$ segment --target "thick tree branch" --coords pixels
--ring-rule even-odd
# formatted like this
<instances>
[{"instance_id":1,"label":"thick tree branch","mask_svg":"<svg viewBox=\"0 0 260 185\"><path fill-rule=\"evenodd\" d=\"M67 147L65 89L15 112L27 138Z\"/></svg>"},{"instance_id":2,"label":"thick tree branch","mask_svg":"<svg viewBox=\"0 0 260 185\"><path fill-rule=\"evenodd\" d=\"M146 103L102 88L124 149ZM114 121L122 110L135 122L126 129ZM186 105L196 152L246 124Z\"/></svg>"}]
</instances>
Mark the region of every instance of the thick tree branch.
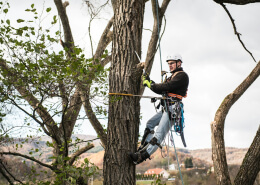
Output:
<instances>
[{"instance_id":1,"label":"thick tree branch","mask_svg":"<svg viewBox=\"0 0 260 185\"><path fill-rule=\"evenodd\" d=\"M99 121L96 116L92 109L91 104L89 100L89 87L85 88L82 85L81 90L82 88L81 94L82 92L81 97L83 104L84 109L86 114L89 119L89 120L99 137L104 147L105 145L106 147L107 135L104 131L104 129Z\"/></svg>"},{"instance_id":2,"label":"thick tree branch","mask_svg":"<svg viewBox=\"0 0 260 185\"><path fill-rule=\"evenodd\" d=\"M94 59L100 59L105 50L107 46L112 40L113 35L111 31L110 30L113 24L113 21L114 17L112 17L108 23L105 29L104 30L102 35L99 41L94 57Z\"/></svg>"},{"instance_id":3,"label":"thick tree branch","mask_svg":"<svg viewBox=\"0 0 260 185\"><path fill-rule=\"evenodd\" d=\"M67 45L68 43L68 48L70 48L74 46L74 42L70 26L67 14L66 13L66 6L63 6L63 4L61 0L54 0L54 2L56 6L57 10L61 20L64 32L65 42Z\"/></svg>"},{"instance_id":4,"label":"thick tree branch","mask_svg":"<svg viewBox=\"0 0 260 185\"><path fill-rule=\"evenodd\" d=\"M231 107L243 94L258 77L260 74L260 61L259 61L255 68L252 71L246 78L232 93L227 96L226 97L220 106L216 113L215 120L215 121L220 122L223 124L227 114Z\"/></svg>"},{"instance_id":5,"label":"thick tree branch","mask_svg":"<svg viewBox=\"0 0 260 185\"><path fill-rule=\"evenodd\" d=\"M243 185L247 184L249 185L253 185L258 174L260 170L260 130L260 126L259 126L255 137L248 151L245 156L241 166L238 173L235 178L234 183L236 185Z\"/></svg>"},{"instance_id":6,"label":"thick tree branch","mask_svg":"<svg viewBox=\"0 0 260 185\"><path fill-rule=\"evenodd\" d=\"M71 155L71 159L67 162L69 162L69 165L73 165L73 164L77 157L89 150L95 146L92 144L90 144L86 146L78 150L78 151Z\"/></svg>"},{"instance_id":7,"label":"thick tree branch","mask_svg":"<svg viewBox=\"0 0 260 185\"><path fill-rule=\"evenodd\" d=\"M104 131L104 129L101 124L98 120L92 109L91 105L89 101L90 96L89 93L90 85L85 86L80 84L79 89L80 87L81 98L86 114L90 121L93 127L97 133L104 147L106 144L106 134ZM112 40L112 33L110 30L111 26L112 28L113 20L113 16L108 23L100 39L95 53L94 58L100 60L103 53L107 46ZM104 66L109 62L110 62L112 58L111 56L107 56L104 60L101 61L101 65ZM92 80L96 77L95 72L94 70L89 76L89 84L91 84ZM95 60L93 60L94 66L95 64Z\"/></svg>"},{"instance_id":8,"label":"thick tree branch","mask_svg":"<svg viewBox=\"0 0 260 185\"><path fill-rule=\"evenodd\" d=\"M106 58L101 61L101 65L104 66L110 62L111 62L112 58L112 55L108 55Z\"/></svg>"},{"instance_id":9,"label":"thick tree branch","mask_svg":"<svg viewBox=\"0 0 260 185\"><path fill-rule=\"evenodd\" d=\"M73 130L78 116L81 108L82 106L82 102L81 100L79 88L77 87L74 94L73 95L70 100L70 103L65 115L64 114L64 119L67 122L65 126L67 130L68 136L71 136Z\"/></svg>"},{"instance_id":10,"label":"thick tree branch","mask_svg":"<svg viewBox=\"0 0 260 185\"><path fill-rule=\"evenodd\" d=\"M237 35L238 39L245 50L248 52L255 62L256 62L256 61L252 53L248 50L243 42L240 37L241 34L238 32L237 31L236 27L235 22L230 13L226 7L223 3L219 3L224 9L228 15L232 23L234 30L235 35Z\"/></svg>"},{"instance_id":11,"label":"thick tree branch","mask_svg":"<svg viewBox=\"0 0 260 185\"><path fill-rule=\"evenodd\" d=\"M255 68L252 71L246 78L232 93L225 97L225 98L218 109L215 115L214 121L211 123L212 143L212 156L214 165L214 169L216 174L218 184L231 184L230 176L229 176L227 163L226 158L224 139L224 125L226 117L231 107L243 94L255 80L259 77L260 73L260 61L259 61Z\"/></svg>"},{"instance_id":12,"label":"thick tree branch","mask_svg":"<svg viewBox=\"0 0 260 185\"><path fill-rule=\"evenodd\" d=\"M257 3L260 2L260 0L213 0L217 3L226 3L238 5L244 5L253 3Z\"/></svg>"},{"instance_id":13,"label":"thick tree branch","mask_svg":"<svg viewBox=\"0 0 260 185\"><path fill-rule=\"evenodd\" d=\"M156 0L152 0L151 3L152 3L152 7L154 20L153 29L151 37L149 43L147 51L148 51L146 56L145 63L145 71L150 74L154 60L154 58L157 48L157 44L159 40L158 29L160 30L161 28L162 23L162 19L168 6L170 2L170 0L164 0L162 3L161 7L158 6L160 5L156 3ZM140 94L143 94L144 90L144 87L141 87ZM158 8L159 23L158 25L157 14L157 9Z\"/></svg>"}]
</instances>

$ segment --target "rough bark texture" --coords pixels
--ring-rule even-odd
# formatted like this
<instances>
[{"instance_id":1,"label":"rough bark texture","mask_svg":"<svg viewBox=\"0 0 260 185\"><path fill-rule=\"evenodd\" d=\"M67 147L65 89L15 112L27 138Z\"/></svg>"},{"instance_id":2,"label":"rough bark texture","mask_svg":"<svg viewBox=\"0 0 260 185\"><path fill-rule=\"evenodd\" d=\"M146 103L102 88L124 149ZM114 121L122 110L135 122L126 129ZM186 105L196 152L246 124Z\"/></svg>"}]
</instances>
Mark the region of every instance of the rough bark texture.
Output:
<instances>
[{"instance_id":1,"label":"rough bark texture","mask_svg":"<svg viewBox=\"0 0 260 185\"><path fill-rule=\"evenodd\" d=\"M260 61L245 80L230 94L225 98L216 113L214 120L211 124L212 140L212 157L214 165L214 169L217 179L217 183L220 185L230 185L231 183L226 158L224 139L224 127L225 119L231 107L242 95L257 78L260 74ZM253 176L249 177L253 179ZM253 155L249 154L251 155L249 156L255 156ZM246 173L245 170L244 173Z\"/></svg>"},{"instance_id":2,"label":"rough bark texture","mask_svg":"<svg viewBox=\"0 0 260 185\"><path fill-rule=\"evenodd\" d=\"M237 175L234 181L234 184L237 185L245 185L245 184L249 185L253 185L260 170L260 129L260 125L254 139L245 157Z\"/></svg>"},{"instance_id":3,"label":"rough bark texture","mask_svg":"<svg viewBox=\"0 0 260 185\"><path fill-rule=\"evenodd\" d=\"M112 92L139 94L140 90L140 73L138 70L137 66L139 62L135 54L135 50L140 55L141 51L142 29L143 24L144 6L145 2L142 0L119 0L117 1L112 1L114 10L113 37L112 58L109 84L110 82L110 87L109 91ZM114 102L110 101L109 108L109 116L107 136L107 144L105 149L104 164L104 184L111 185L121 184L124 185L131 184L131 185L135 184L135 167L133 163L128 160L128 152L134 152L137 147L139 128L139 123L140 107L139 98L131 97L123 97L119 100Z\"/></svg>"}]
</instances>

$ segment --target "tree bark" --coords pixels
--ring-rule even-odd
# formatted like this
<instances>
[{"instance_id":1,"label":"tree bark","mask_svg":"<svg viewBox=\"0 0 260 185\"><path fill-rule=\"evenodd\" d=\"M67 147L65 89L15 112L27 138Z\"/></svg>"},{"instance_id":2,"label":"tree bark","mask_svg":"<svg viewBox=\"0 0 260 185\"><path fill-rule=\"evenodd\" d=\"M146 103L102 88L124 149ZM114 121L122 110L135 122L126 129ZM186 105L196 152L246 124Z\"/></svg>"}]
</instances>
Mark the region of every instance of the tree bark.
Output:
<instances>
[{"instance_id":1,"label":"tree bark","mask_svg":"<svg viewBox=\"0 0 260 185\"><path fill-rule=\"evenodd\" d=\"M245 184L249 185L253 185L260 170L260 130L260 126L259 126L255 137L245 157L237 175L234 181L234 184L237 185L245 185Z\"/></svg>"},{"instance_id":2,"label":"tree bark","mask_svg":"<svg viewBox=\"0 0 260 185\"><path fill-rule=\"evenodd\" d=\"M112 59L109 81L109 92L129 93L134 94L139 94L140 90L141 74L137 66L139 62L134 52L141 53L141 46L144 10L145 0L119 0L117 1L112 1L114 11L113 34ZM109 116L107 134L107 144L105 149L104 164L104 185L118 184L131 185L135 184L135 166L128 158L128 153L136 151L139 131L140 102L140 98L130 97L122 97L122 99L114 101L110 97L109 108Z\"/></svg>"},{"instance_id":3,"label":"tree bark","mask_svg":"<svg viewBox=\"0 0 260 185\"><path fill-rule=\"evenodd\" d=\"M218 185L231 185L231 182L229 174L228 169L226 158L224 139L224 127L225 119L231 107L242 95L257 78L260 74L260 61L245 80L230 94L225 98L220 106L217 111L215 115L214 121L211 123L212 141L212 157L214 165L214 169L216 176ZM253 176L250 177L253 178Z\"/></svg>"}]
</instances>

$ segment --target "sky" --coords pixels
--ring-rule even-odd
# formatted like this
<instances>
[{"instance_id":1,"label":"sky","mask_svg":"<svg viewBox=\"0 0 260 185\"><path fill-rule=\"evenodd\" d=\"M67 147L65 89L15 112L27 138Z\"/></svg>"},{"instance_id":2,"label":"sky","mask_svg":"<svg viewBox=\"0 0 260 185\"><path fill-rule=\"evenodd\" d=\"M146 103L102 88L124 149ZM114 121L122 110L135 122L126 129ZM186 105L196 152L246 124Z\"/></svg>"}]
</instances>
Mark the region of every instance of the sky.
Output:
<instances>
[{"instance_id":1,"label":"sky","mask_svg":"<svg viewBox=\"0 0 260 185\"><path fill-rule=\"evenodd\" d=\"M161 69L160 61L162 61L162 69L168 71L168 66L165 60L167 56L176 53L181 54L183 59L183 67L189 76L190 80L190 84L188 90L188 96L183 100L185 112L185 127L184 132L187 145L187 149L192 149L211 148L211 138L210 123L214 120L215 113L226 95L232 92L249 74L256 64L248 53L245 51L234 33L233 27L227 14L222 7L213 1L197 0L175 0L170 2L166 12L166 29L160 44L161 50L161 59L159 51L156 53L153 67L151 73L151 79L157 82L161 81L160 71ZM260 106L260 79L257 79L243 95L231 108L225 122L225 129L224 134L226 147L233 147L244 148L249 147L254 137L259 126L260 120L259 108ZM238 32L242 34L241 37L246 46L253 54L257 62L260 60L260 23L258 19L260 16L260 3L242 6L234 5L226 5L235 21ZM85 8L81 0L76 1L69 0L70 4L67 8L67 11L75 43L86 49L89 54L88 25L89 18ZM110 18L112 14L111 10L107 8L100 18L94 21L91 28L94 44L96 47L99 38L107 22ZM156 113L154 106L149 99L141 99L141 113L142 117L140 127L140 135L144 135L143 134L147 120ZM144 24L145 29L152 29L153 22L150 3L148 2L145 9ZM16 3L13 12L23 12L33 1L10 0L10 3ZM143 33L142 54L141 58L144 62L151 33L144 29ZM80 134L96 135L96 134L90 123L86 121L81 123ZM175 145L179 148L183 148L180 137L174 134ZM158 96L149 89L146 89L144 95ZM52 1L45 1L46 8L50 5L56 11ZM40 3L38 7L42 6Z\"/></svg>"}]
</instances>

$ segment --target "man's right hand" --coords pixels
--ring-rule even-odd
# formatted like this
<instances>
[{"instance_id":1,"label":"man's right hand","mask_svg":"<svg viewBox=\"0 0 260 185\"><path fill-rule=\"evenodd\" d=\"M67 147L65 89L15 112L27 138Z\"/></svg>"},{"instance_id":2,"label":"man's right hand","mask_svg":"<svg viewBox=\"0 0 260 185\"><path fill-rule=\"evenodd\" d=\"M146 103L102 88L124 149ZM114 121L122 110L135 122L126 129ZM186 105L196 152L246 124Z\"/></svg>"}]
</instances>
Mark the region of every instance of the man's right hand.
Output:
<instances>
[{"instance_id":1,"label":"man's right hand","mask_svg":"<svg viewBox=\"0 0 260 185\"><path fill-rule=\"evenodd\" d=\"M147 76L143 75L142 77L143 81L143 85L149 87L147 88L151 88L151 84L154 83L152 80L151 81L148 75Z\"/></svg>"}]
</instances>

